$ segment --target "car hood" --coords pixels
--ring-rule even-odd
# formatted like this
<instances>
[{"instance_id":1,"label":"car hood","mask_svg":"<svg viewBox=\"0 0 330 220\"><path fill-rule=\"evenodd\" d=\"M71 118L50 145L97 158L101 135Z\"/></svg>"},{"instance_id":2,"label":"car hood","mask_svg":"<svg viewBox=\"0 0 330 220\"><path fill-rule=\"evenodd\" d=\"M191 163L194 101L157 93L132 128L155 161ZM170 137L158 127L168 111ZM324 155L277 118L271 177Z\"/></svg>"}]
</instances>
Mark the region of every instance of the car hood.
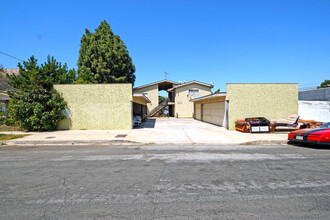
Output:
<instances>
[{"instance_id":1,"label":"car hood","mask_svg":"<svg viewBox=\"0 0 330 220\"><path fill-rule=\"evenodd\" d=\"M306 132L315 134L319 134L328 133L330 132L330 128L316 128L312 129L302 129L290 132L294 134L302 133L306 133Z\"/></svg>"}]
</instances>

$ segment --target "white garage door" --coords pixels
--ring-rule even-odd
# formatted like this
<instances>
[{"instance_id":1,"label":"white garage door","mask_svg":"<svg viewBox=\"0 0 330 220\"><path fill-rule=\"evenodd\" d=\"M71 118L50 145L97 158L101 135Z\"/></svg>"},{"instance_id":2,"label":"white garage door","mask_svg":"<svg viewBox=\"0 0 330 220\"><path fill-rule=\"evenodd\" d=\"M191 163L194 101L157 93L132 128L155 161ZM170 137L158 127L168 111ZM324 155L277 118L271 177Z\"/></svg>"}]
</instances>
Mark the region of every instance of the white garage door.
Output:
<instances>
[{"instance_id":1,"label":"white garage door","mask_svg":"<svg viewBox=\"0 0 330 220\"><path fill-rule=\"evenodd\" d=\"M218 102L214 103L211 103L203 104L203 109L202 114L203 112L203 121L218 125L223 126L224 126L225 112L225 102Z\"/></svg>"},{"instance_id":2,"label":"white garage door","mask_svg":"<svg viewBox=\"0 0 330 220\"><path fill-rule=\"evenodd\" d=\"M201 104L195 104L195 117L197 120L201 120Z\"/></svg>"}]
</instances>

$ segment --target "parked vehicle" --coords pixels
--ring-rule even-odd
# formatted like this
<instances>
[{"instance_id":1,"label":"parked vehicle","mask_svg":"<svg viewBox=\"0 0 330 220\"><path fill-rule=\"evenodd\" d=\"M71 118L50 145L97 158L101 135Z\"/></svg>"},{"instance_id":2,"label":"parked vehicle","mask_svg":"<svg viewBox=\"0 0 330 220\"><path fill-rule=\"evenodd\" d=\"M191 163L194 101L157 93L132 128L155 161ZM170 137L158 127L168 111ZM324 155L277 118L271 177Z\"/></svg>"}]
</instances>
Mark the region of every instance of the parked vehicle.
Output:
<instances>
[{"instance_id":1,"label":"parked vehicle","mask_svg":"<svg viewBox=\"0 0 330 220\"><path fill-rule=\"evenodd\" d=\"M136 126L140 126L142 123L142 117L137 115L133 117L133 126L135 127Z\"/></svg>"},{"instance_id":2,"label":"parked vehicle","mask_svg":"<svg viewBox=\"0 0 330 220\"><path fill-rule=\"evenodd\" d=\"M322 144L329 145L330 147L330 122L324 124L317 128L311 129L304 129L293 131L288 134L288 140L294 142L308 143L315 144Z\"/></svg>"}]
</instances>

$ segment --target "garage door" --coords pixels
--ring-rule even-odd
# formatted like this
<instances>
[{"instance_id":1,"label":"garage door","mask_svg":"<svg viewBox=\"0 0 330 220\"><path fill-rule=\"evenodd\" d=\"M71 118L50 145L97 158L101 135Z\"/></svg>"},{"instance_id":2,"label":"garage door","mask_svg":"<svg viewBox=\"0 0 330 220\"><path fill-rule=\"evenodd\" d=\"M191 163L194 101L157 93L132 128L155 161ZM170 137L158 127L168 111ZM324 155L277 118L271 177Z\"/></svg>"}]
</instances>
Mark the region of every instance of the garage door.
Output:
<instances>
[{"instance_id":1,"label":"garage door","mask_svg":"<svg viewBox=\"0 0 330 220\"><path fill-rule=\"evenodd\" d=\"M222 126L224 125L225 113L225 102L217 102L215 103L209 103L203 104L203 121L218 125Z\"/></svg>"}]
</instances>

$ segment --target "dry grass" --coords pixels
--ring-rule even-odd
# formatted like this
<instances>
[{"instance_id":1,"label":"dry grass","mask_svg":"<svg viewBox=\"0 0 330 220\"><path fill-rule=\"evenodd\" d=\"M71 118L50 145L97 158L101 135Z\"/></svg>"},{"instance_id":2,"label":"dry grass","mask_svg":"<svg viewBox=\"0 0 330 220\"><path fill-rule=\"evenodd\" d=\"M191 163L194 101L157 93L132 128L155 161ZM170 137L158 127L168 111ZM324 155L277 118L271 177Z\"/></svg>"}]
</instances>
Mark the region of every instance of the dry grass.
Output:
<instances>
[{"instance_id":1,"label":"dry grass","mask_svg":"<svg viewBox=\"0 0 330 220\"><path fill-rule=\"evenodd\" d=\"M18 126L11 126L1 125L0 127L0 131L22 131L22 129Z\"/></svg>"},{"instance_id":2,"label":"dry grass","mask_svg":"<svg viewBox=\"0 0 330 220\"><path fill-rule=\"evenodd\" d=\"M0 134L0 141L6 141L20 138L24 137L30 135L28 134L23 134L25 135L17 134Z\"/></svg>"}]
</instances>

